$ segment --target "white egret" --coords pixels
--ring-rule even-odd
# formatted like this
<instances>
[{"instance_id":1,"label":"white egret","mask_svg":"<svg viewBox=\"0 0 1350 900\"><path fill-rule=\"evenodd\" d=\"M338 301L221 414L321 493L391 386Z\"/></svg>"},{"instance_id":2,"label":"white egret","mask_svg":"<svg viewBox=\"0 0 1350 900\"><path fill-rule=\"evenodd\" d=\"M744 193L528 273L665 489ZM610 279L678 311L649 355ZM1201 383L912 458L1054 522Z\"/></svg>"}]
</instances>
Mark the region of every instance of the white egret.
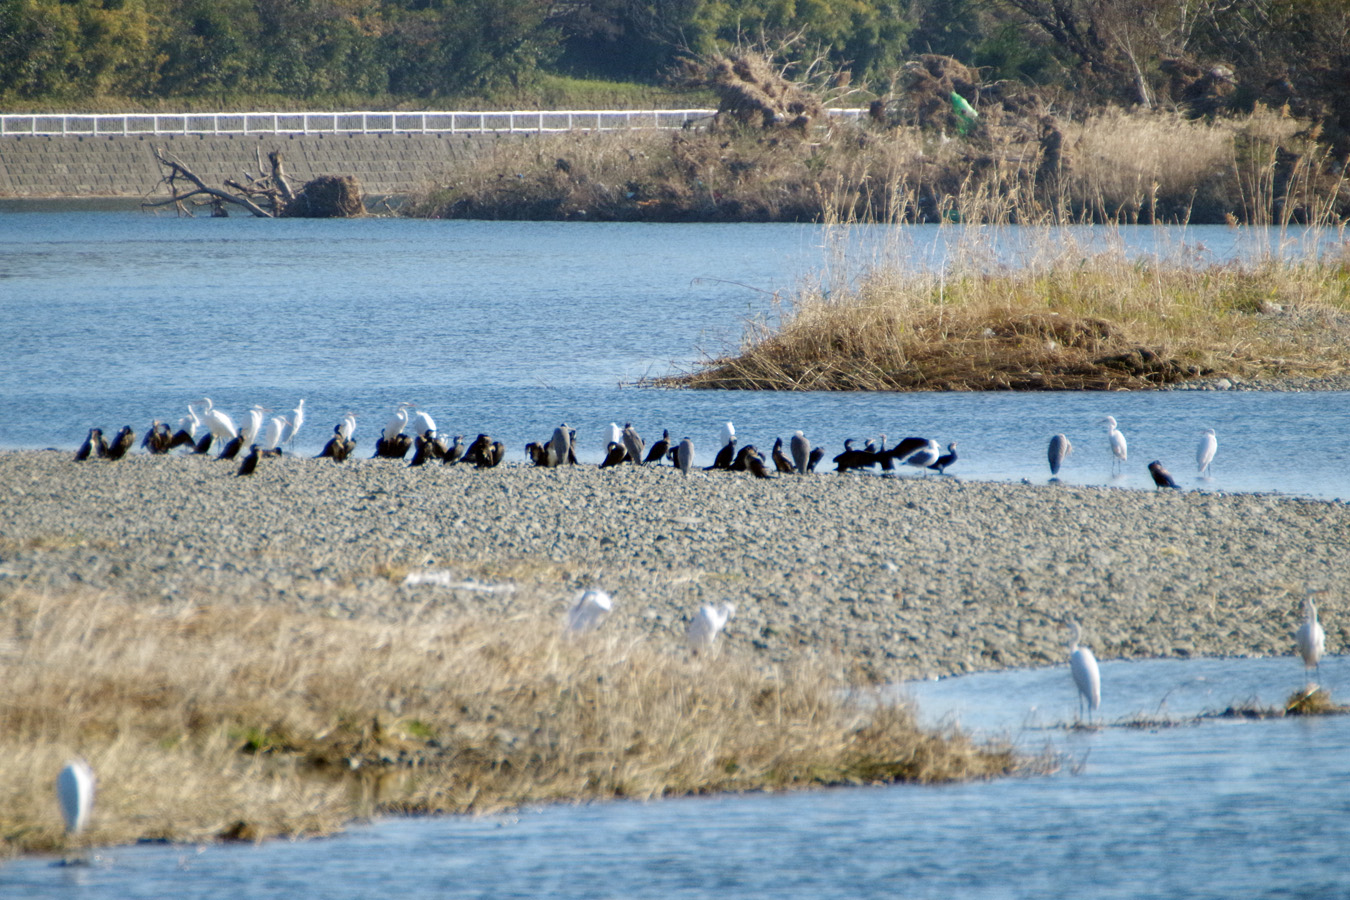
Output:
<instances>
[{"instance_id":1,"label":"white egret","mask_svg":"<svg viewBox=\"0 0 1350 900\"><path fill-rule=\"evenodd\" d=\"M344 414L335 431L346 441L351 440L356 426L356 416L350 411Z\"/></svg>"},{"instance_id":2,"label":"white egret","mask_svg":"<svg viewBox=\"0 0 1350 900\"><path fill-rule=\"evenodd\" d=\"M67 762L58 775L56 783L56 791L68 835L77 835L87 827L92 813L95 791L95 778L93 770L85 760L77 758Z\"/></svg>"},{"instance_id":3,"label":"white egret","mask_svg":"<svg viewBox=\"0 0 1350 900\"><path fill-rule=\"evenodd\" d=\"M1068 624L1071 631L1071 638L1068 645L1071 673L1079 694L1080 716L1085 703L1090 721L1091 713L1100 706L1100 675L1097 662L1090 648L1079 644L1081 629L1077 621L1071 619Z\"/></svg>"},{"instance_id":4,"label":"white egret","mask_svg":"<svg viewBox=\"0 0 1350 900\"><path fill-rule=\"evenodd\" d=\"M395 411L387 422L383 434L385 441L391 441L398 435L402 433L408 422L412 404L405 402L399 404Z\"/></svg>"},{"instance_id":5,"label":"white egret","mask_svg":"<svg viewBox=\"0 0 1350 900\"><path fill-rule=\"evenodd\" d=\"M564 630L568 635L578 635L597 629L613 609L613 598L606 592L595 589L581 591L566 615Z\"/></svg>"},{"instance_id":6,"label":"white egret","mask_svg":"<svg viewBox=\"0 0 1350 900\"><path fill-rule=\"evenodd\" d=\"M1047 454L1050 469L1052 477L1057 476L1062 466L1073 450L1072 445L1068 438L1062 433L1053 436L1050 441Z\"/></svg>"},{"instance_id":7,"label":"white egret","mask_svg":"<svg viewBox=\"0 0 1350 900\"><path fill-rule=\"evenodd\" d=\"M410 416L409 423L412 433L417 436L424 436L429 430L431 433L430 437L435 438L437 434L437 429L434 419L427 413L419 408L413 408L416 410Z\"/></svg>"},{"instance_id":8,"label":"white egret","mask_svg":"<svg viewBox=\"0 0 1350 900\"><path fill-rule=\"evenodd\" d=\"M1116 421L1113 416L1107 416L1098 423L1107 425L1107 434L1110 447L1113 457L1113 472L1127 460L1127 443L1123 434L1118 430Z\"/></svg>"},{"instance_id":9,"label":"white egret","mask_svg":"<svg viewBox=\"0 0 1350 900\"><path fill-rule=\"evenodd\" d=\"M1318 620L1315 606L1311 598L1304 598L1302 605L1304 619L1295 634L1296 647L1305 664L1306 669L1317 669L1325 647L1325 632Z\"/></svg>"},{"instance_id":10,"label":"white egret","mask_svg":"<svg viewBox=\"0 0 1350 900\"><path fill-rule=\"evenodd\" d=\"M736 436L734 424L730 421L726 421L722 427L721 435L723 446L736 440Z\"/></svg>"},{"instance_id":11,"label":"white egret","mask_svg":"<svg viewBox=\"0 0 1350 900\"><path fill-rule=\"evenodd\" d=\"M717 636L734 614L734 606L728 602L717 606L705 605L701 607L691 620L686 630L686 637L691 650L695 654L711 648Z\"/></svg>"},{"instance_id":12,"label":"white egret","mask_svg":"<svg viewBox=\"0 0 1350 900\"><path fill-rule=\"evenodd\" d=\"M690 438L684 437L676 448L676 464L684 475L688 475L692 467L695 455L694 446Z\"/></svg>"},{"instance_id":13,"label":"white egret","mask_svg":"<svg viewBox=\"0 0 1350 900\"><path fill-rule=\"evenodd\" d=\"M608 427L606 434L605 448L607 453L610 444L618 444L622 447L623 439L622 429L615 422L611 422Z\"/></svg>"},{"instance_id":14,"label":"white egret","mask_svg":"<svg viewBox=\"0 0 1350 900\"><path fill-rule=\"evenodd\" d=\"M285 417L275 416L268 420L264 433L262 449L266 452L272 452L277 451L284 438L289 423Z\"/></svg>"},{"instance_id":15,"label":"white egret","mask_svg":"<svg viewBox=\"0 0 1350 900\"><path fill-rule=\"evenodd\" d=\"M282 442L287 443L293 447L293 443L295 435L299 430L305 421L305 414L304 409L305 403L305 399L301 398L292 412L290 417L288 417L288 426L286 431L282 438Z\"/></svg>"},{"instance_id":16,"label":"white egret","mask_svg":"<svg viewBox=\"0 0 1350 900\"><path fill-rule=\"evenodd\" d=\"M201 418L215 439L221 441L228 441L238 436L238 429L230 416L214 407L211 398L205 397L200 402L202 407Z\"/></svg>"},{"instance_id":17,"label":"white egret","mask_svg":"<svg viewBox=\"0 0 1350 900\"><path fill-rule=\"evenodd\" d=\"M245 444L251 443L256 440L263 426L264 414L268 408L256 404L249 409L248 417L240 426L239 434Z\"/></svg>"},{"instance_id":18,"label":"white egret","mask_svg":"<svg viewBox=\"0 0 1350 900\"><path fill-rule=\"evenodd\" d=\"M1202 477L1208 477L1207 472L1217 450L1217 442L1215 429L1209 427L1203 431L1197 447L1196 455L1198 474Z\"/></svg>"},{"instance_id":19,"label":"white egret","mask_svg":"<svg viewBox=\"0 0 1350 900\"><path fill-rule=\"evenodd\" d=\"M809 440L805 437L803 431L796 430L790 440L789 445L793 463L797 474L805 474L810 457L811 447Z\"/></svg>"}]
</instances>

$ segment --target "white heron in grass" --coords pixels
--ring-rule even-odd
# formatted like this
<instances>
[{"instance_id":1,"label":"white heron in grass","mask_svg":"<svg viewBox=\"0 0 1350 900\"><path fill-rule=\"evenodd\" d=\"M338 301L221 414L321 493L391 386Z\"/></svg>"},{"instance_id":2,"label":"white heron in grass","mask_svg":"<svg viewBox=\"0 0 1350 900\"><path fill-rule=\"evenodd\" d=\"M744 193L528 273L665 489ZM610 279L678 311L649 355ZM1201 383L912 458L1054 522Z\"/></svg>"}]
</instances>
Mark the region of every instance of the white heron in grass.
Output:
<instances>
[{"instance_id":1,"label":"white heron in grass","mask_svg":"<svg viewBox=\"0 0 1350 900\"><path fill-rule=\"evenodd\" d=\"M1301 606L1305 617L1295 633L1296 647L1305 664L1305 669L1318 670L1320 658L1325 648L1325 632L1318 620L1316 608L1311 598L1305 598Z\"/></svg>"},{"instance_id":2,"label":"white heron in grass","mask_svg":"<svg viewBox=\"0 0 1350 900\"><path fill-rule=\"evenodd\" d=\"M1208 470L1217 450L1217 442L1215 429L1207 428L1202 432L1200 440L1197 446L1196 456L1198 473L1201 477L1208 477Z\"/></svg>"},{"instance_id":3,"label":"white heron in grass","mask_svg":"<svg viewBox=\"0 0 1350 900\"><path fill-rule=\"evenodd\" d=\"M67 834L73 836L79 834L88 826L94 801L95 787L95 778L93 770L85 760L76 758L67 762L58 775L56 783L56 791Z\"/></svg>"},{"instance_id":4,"label":"white heron in grass","mask_svg":"<svg viewBox=\"0 0 1350 900\"><path fill-rule=\"evenodd\" d=\"M579 635L596 629L613 610L613 600L610 594L600 590L592 589L580 592L567 614L564 627L565 632L570 635Z\"/></svg>"},{"instance_id":5,"label":"white heron in grass","mask_svg":"<svg viewBox=\"0 0 1350 900\"><path fill-rule=\"evenodd\" d=\"M1107 416L1098 423L1107 425L1107 433L1109 445L1113 456L1113 474L1120 465L1127 461L1127 442L1125 436L1118 429L1116 419L1112 416Z\"/></svg>"},{"instance_id":6,"label":"white heron in grass","mask_svg":"<svg viewBox=\"0 0 1350 900\"><path fill-rule=\"evenodd\" d=\"M1068 457L1073 451L1073 447L1067 436L1061 433L1053 436L1050 441L1047 452L1047 457L1052 478L1056 477Z\"/></svg>"},{"instance_id":7,"label":"white heron in grass","mask_svg":"<svg viewBox=\"0 0 1350 900\"><path fill-rule=\"evenodd\" d=\"M691 620L686 630L686 638L692 652L696 654L711 648L716 638L734 614L734 606L728 602L717 606L705 605L701 607Z\"/></svg>"},{"instance_id":8,"label":"white heron in grass","mask_svg":"<svg viewBox=\"0 0 1350 900\"><path fill-rule=\"evenodd\" d=\"M1081 638L1081 629L1078 621L1070 620L1068 624L1071 631L1071 637L1068 645L1070 668L1079 696L1080 715L1085 704L1090 722L1092 713L1100 706L1100 674L1096 659L1089 647L1078 645Z\"/></svg>"}]
</instances>

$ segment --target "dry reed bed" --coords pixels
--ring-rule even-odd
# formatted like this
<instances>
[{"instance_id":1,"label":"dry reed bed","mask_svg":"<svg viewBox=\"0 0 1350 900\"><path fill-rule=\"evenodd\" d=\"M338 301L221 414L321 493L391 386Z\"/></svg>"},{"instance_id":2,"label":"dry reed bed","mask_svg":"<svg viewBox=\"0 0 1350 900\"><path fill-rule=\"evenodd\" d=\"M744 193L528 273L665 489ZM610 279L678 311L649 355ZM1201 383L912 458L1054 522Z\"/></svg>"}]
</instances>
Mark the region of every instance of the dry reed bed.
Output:
<instances>
[{"instance_id":1,"label":"dry reed bed","mask_svg":"<svg viewBox=\"0 0 1350 900\"><path fill-rule=\"evenodd\" d=\"M837 122L806 135L733 126L713 130L572 134L496 142L493 153L472 161L442 184L429 185L403 208L408 215L445 218L650 221L897 221L958 219L964 222L1238 222L1323 221L1348 205L1337 170L1304 123L1260 108L1247 117L1197 121L1166 113L1134 114L1107 112L1083 121L1062 123L1062 151L1052 172L1046 172L1035 123L992 126L980 141L955 140L914 127L886 129L870 122Z\"/></svg>"},{"instance_id":2,"label":"dry reed bed","mask_svg":"<svg viewBox=\"0 0 1350 900\"><path fill-rule=\"evenodd\" d=\"M1050 233L1040 237L1046 248L1023 269L1008 270L986 260L987 249L970 245L950 270L933 274L881 266L842 286L806 286L785 311L750 323L741 347L669 382L697 387L790 390L887 390L1132 389L1153 388L1199 378L1286 379L1345 375L1350 364L1350 262L1345 258L1284 262L1272 257L1256 264L1194 265L1183 259L1131 259L1124 251L1086 252L1074 247L1050 247Z\"/></svg>"},{"instance_id":3,"label":"dry reed bed","mask_svg":"<svg viewBox=\"0 0 1350 900\"><path fill-rule=\"evenodd\" d=\"M958 734L921 733L905 708L876 708L852 702L842 679L817 659L760 669L734 653L699 658L655 650L640 640L601 633L563 640L554 620L411 616L400 623L306 615L249 605L133 604L108 591L76 591L58 596L17 590L0 601L0 751L8 761L0 771L0 850L9 854L65 847L53 793L54 778L64 759L80 753L90 760L100 779L92 831L79 839L99 844L154 838L182 841L326 832L370 810L484 812L532 802L619 798L889 781L943 781L1009 773L1017 763L1007 749L976 747Z\"/></svg>"}]
</instances>

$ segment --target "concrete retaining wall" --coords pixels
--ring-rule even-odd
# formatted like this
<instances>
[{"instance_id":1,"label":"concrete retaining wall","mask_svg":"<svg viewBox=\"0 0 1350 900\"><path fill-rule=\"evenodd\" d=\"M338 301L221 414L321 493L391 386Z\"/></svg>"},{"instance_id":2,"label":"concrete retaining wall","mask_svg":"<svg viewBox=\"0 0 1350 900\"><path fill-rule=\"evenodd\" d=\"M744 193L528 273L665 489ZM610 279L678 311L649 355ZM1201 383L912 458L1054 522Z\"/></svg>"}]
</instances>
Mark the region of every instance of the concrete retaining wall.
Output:
<instances>
[{"instance_id":1,"label":"concrete retaining wall","mask_svg":"<svg viewBox=\"0 0 1350 900\"><path fill-rule=\"evenodd\" d=\"M220 188L227 177L240 180L245 172L257 173L259 153L265 169L267 153L275 149L282 151L287 174L297 186L319 175L355 175L367 194L403 194L441 179L462 163L491 146L497 138L490 134L356 134L348 135L298 135L11 137L0 138L0 197L21 198L94 197L142 197L153 193L167 197L163 188L156 188L163 174L152 153L156 145L183 162L209 185Z\"/></svg>"}]
</instances>

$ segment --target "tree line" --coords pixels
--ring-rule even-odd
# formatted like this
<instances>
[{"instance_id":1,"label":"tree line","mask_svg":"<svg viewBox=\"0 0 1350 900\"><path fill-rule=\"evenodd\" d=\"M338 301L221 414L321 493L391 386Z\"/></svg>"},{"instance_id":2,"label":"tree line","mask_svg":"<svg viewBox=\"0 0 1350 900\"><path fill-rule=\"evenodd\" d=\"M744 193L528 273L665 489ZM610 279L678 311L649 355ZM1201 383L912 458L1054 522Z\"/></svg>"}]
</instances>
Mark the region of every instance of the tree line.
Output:
<instances>
[{"instance_id":1,"label":"tree line","mask_svg":"<svg viewBox=\"0 0 1350 900\"><path fill-rule=\"evenodd\" d=\"M1291 104L1294 112L1350 125L1344 106L1350 77L1350 3L1341 0L648 0L0 0L0 101L70 103L101 97L155 100L276 95L305 100L358 96L423 100L478 96L521 87L543 71L660 84L686 57L712 54L742 42L764 42L847 71L854 85L882 93L906 59L925 52L949 55L980 70L985 81L1009 80L1057 91L1061 99L1092 105L1115 103L1146 106L1176 102L1186 83L1177 72L1228 71L1232 77L1231 104L1249 107L1256 102Z\"/></svg>"}]
</instances>

